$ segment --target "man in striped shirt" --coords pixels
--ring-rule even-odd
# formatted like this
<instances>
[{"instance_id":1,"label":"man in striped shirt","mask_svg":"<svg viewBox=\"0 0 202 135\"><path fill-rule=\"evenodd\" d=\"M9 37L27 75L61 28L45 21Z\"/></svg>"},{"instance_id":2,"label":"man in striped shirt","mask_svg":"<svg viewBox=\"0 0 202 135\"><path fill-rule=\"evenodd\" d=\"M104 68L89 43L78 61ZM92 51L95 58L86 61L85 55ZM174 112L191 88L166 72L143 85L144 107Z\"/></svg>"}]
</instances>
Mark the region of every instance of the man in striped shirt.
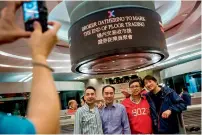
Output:
<instances>
[{"instance_id":1,"label":"man in striped shirt","mask_svg":"<svg viewBox=\"0 0 202 135\"><path fill-rule=\"evenodd\" d=\"M84 105L80 108L77 111L75 115L74 130L74 134L103 134L101 118L100 117L98 109L95 105L96 95L96 91L94 87L89 86L89 87L86 88L84 95L84 97L86 101Z\"/></svg>"}]
</instances>

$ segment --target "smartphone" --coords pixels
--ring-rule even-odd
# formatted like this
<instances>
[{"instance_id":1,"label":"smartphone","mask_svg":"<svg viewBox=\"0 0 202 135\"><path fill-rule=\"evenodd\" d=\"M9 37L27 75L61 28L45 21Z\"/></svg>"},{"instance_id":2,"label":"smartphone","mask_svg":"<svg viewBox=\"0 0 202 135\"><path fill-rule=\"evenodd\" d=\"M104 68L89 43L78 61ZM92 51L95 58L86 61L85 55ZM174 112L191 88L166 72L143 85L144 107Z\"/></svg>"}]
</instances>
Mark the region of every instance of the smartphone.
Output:
<instances>
[{"instance_id":1,"label":"smartphone","mask_svg":"<svg viewBox=\"0 0 202 135\"><path fill-rule=\"evenodd\" d=\"M23 9L23 13L25 28L26 31L32 31L34 30L33 25L34 21L38 21L41 24L43 32L47 30L48 29L47 26L47 20L48 12L47 10L45 1L29 0L31 1L27 1L23 2L22 9Z\"/></svg>"}]
</instances>

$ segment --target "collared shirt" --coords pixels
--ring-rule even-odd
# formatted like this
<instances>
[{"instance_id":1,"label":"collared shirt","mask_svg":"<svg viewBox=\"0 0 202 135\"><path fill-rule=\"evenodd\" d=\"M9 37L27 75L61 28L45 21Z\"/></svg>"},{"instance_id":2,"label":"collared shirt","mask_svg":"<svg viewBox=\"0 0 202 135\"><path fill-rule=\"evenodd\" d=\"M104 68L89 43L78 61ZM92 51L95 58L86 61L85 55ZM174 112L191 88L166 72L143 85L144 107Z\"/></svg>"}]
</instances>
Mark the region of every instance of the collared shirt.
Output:
<instances>
[{"instance_id":1,"label":"collared shirt","mask_svg":"<svg viewBox=\"0 0 202 135\"><path fill-rule=\"evenodd\" d=\"M106 106L104 107L100 110L100 114L102 122L103 130L104 134L129 134L131 133L129 123L128 118L125 107L121 104L116 104L116 103L109 107Z\"/></svg>"},{"instance_id":2,"label":"collared shirt","mask_svg":"<svg viewBox=\"0 0 202 135\"><path fill-rule=\"evenodd\" d=\"M83 106L78 109L75 115L75 116L74 134L103 134L102 125L101 119L100 116L98 109L99 108L94 107L91 111L88 105L86 104L83 105Z\"/></svg>"}]
</instances>

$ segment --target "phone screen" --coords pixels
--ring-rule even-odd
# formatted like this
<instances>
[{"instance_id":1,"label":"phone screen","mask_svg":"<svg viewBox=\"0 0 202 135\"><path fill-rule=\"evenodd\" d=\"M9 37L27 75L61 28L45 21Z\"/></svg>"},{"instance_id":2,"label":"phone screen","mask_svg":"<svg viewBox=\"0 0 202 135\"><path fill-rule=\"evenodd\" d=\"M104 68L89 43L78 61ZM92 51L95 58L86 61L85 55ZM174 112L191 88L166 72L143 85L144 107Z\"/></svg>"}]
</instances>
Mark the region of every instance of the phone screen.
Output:
<instances>
[{"instance_id":1,"label":"phone screen","mask_svg":"<svg viewBox=\"0 0 202 135\"><path fill-rule=\"evenodd\" d=\"M32 0L28 2L23 2L23 8L24 22L26 22L30 20L38 19L39 17L38 5L37 0Z\"/></svg>"}]
</instances>

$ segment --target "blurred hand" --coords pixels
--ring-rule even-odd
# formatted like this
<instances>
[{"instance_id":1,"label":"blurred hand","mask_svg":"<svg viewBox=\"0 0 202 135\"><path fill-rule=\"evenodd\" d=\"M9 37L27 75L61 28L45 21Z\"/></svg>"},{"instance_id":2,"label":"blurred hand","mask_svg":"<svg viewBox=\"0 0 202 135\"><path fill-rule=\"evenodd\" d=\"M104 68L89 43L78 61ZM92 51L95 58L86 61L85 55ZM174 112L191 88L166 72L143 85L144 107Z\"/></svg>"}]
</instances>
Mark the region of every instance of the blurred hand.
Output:
<instances>
[{"instance_id":1,"label":"blurred hand","mask_svg":"<svg viewBox=\"0 0 202 135\"><path fill-rule=\"evenodd\" d=\"M30 37L31 33L30 32L26 32L25 30L20 28L15 22L15 16L17 9L21 6L22 2L18 1L10 1L8 2L6 7L2 9L1 13L0 22L0 44L9 43L14 41L20 38L26 38Z\"/></svg>"},{"instance_id":2,"label":"blurred hand","mask_svg":"<svg viewBox=\"0 0 202 135\"><path fill-rule=\"evenodd\" d=\"M100 102L101 103L97 104L98 109L102 109L104 107L104 103Z\"/></svg>"},{"instance_id":3,"label":"blurred hand","mask_svg":"<svg viewBox=\"0 0 202 135\"><path fill-rule=\"evenodd\" d=\"M121 92L126 98L130 97L131 94L130 94L126 88L121 88Z\"/></svg>"},{"instance_id":4,"label":"blurred hand","mask_svg":"<svg viewBox=\"0 0 202 135\"><path fill-rule=\"evenodd\" d=\"M162 113L162 118L168 118L171 114L171 110L167 110Z\"/></svg>"},{"instance_id":5,"label":"blurred hand","mask_svg":"<svg viewBox=\"0 0 202 135\"><path fill-rule=\"evenodd\" d=\"M44 33L42 33L42 28L39 22L34 22L34 32L33 32L29 41L29 44L32 50L32 59L35 60L39 58L39 59L44 58L42 59L47 59L52 49L57 42L58 40L56 34L60 27L61 27L60 23L56 22L49 22L48 24L52 26L54 28L50 29Z\"/></svg>"}]
</instances>

